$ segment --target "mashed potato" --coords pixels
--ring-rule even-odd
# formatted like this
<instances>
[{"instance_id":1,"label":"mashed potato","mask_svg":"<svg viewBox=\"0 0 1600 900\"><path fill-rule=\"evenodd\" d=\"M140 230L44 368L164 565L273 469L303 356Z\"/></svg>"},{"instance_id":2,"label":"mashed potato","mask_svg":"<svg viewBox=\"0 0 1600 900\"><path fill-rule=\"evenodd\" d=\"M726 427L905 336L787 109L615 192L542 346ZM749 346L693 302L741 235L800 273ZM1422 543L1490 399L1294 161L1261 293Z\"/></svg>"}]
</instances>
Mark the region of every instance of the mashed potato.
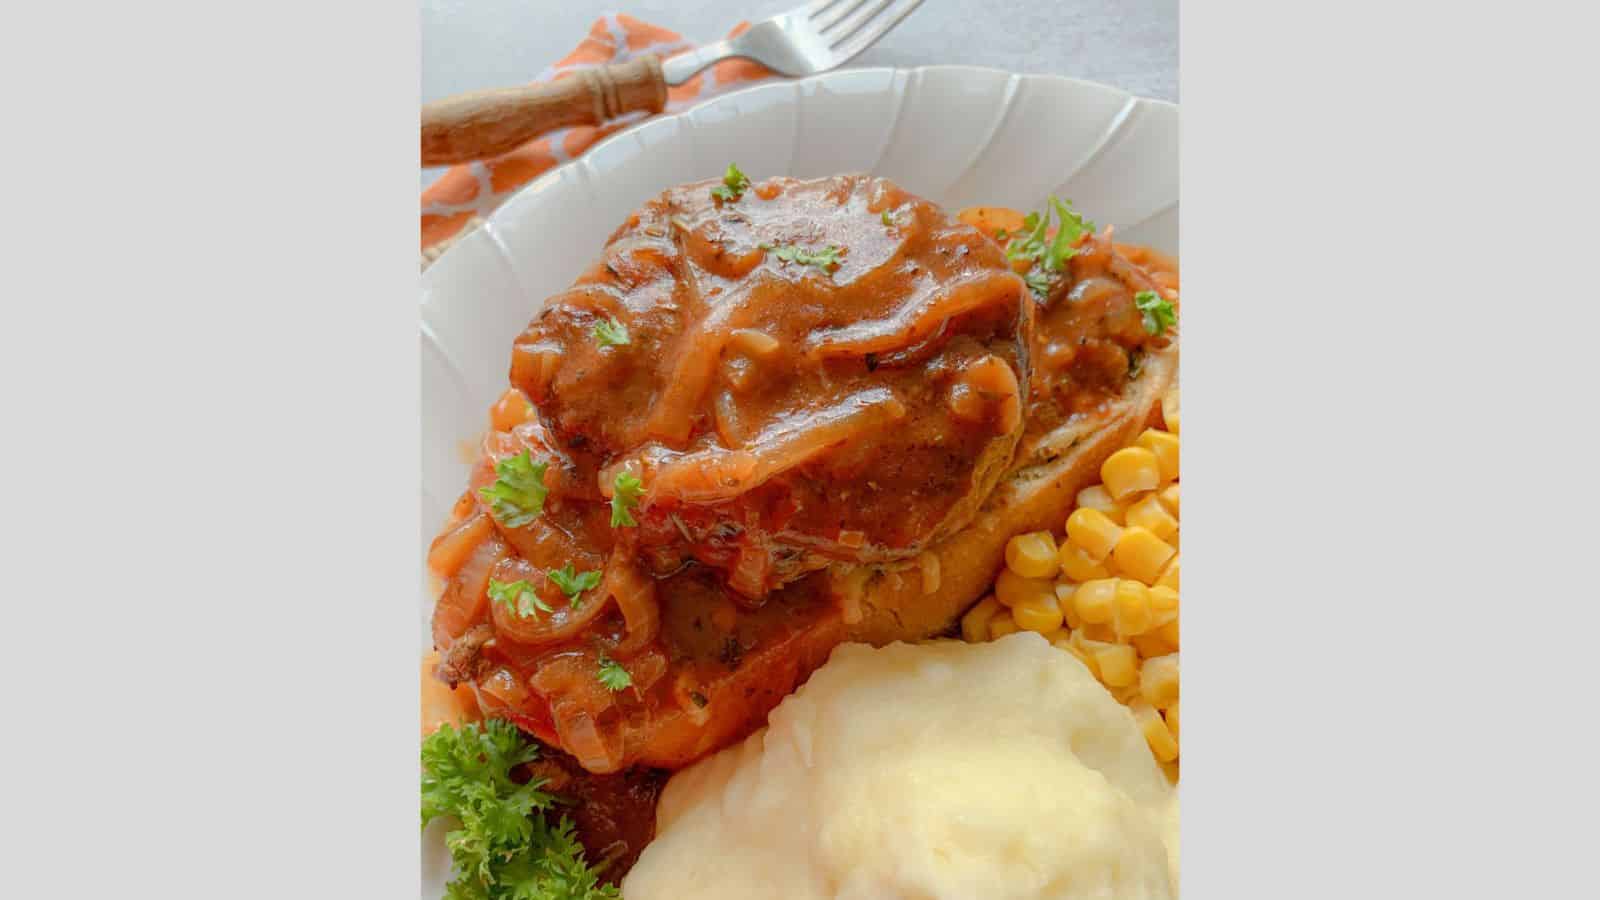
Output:
<instances>
[{"instance_id":1,"label":"mashed potato","mask_svg":"<svg viewBox=\"0 0 1600 900\"><path fill-rule=\"evenodd\" d=\"M838 647L824 667L773 712L767 729L675 775L666 787L658 808L658 835L622 884L625 900L868 898L1118 898L1168 898L1176 895L1177 801L1127 709L1114 700L1079 661L1032 633L1018 633L991 643Z\"/></svg>"}]
</instances>

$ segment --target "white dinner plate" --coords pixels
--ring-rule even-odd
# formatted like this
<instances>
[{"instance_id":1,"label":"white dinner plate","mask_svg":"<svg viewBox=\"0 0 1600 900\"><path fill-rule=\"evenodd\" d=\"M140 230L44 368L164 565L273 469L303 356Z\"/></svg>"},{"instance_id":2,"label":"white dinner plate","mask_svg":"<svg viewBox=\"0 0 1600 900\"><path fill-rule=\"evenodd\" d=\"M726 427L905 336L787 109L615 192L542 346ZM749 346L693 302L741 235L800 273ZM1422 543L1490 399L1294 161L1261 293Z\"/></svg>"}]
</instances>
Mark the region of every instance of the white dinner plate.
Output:
<instances>
[{"instance_id":1,"label":"white dinner plate","mask_svg":"<svg viewBox=\"0 0 1600 900\"><path fill-rule=\"evenodd\" d=\"M1024 210L1040 208L1049 193L1072 200L1076 209L1101 225L1115 224L1118 241L1145 244L1176 256L1179 231L1179 107L1090 82L964 66L932 66L913 69L855 69L753 87L718 97L684 113L657 118L598 143L590 151L528 184L423 273L421 297L422 546L424 551L467 482L470 457L462 450L484 434L489 407L507 386L511 344L548 297L570 285L629 212L671 185L719 176L731 161L755 179L777 175L812 177L862 171L888 177L907 189L954 210L971 205L1002 205ZM423 897L438 897L449 873L436 828L430 830L424 850ZM432 596L422 591L423 651L428 649Z\"/></svg>"}]
</instances>

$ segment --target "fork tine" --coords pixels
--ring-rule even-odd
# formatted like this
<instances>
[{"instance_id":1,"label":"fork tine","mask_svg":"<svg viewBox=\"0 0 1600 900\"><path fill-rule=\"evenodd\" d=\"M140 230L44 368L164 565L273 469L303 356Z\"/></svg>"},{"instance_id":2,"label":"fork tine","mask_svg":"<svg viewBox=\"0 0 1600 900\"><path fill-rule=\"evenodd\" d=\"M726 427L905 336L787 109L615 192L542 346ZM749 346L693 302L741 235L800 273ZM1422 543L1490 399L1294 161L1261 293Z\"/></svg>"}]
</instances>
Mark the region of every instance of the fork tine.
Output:
<instances>
[{"instance_id":1,"label":"fork tine","mask_svg":"<svg viewBox=\"0 0 1600 900\"><path fill-rule=\"evenodd\" d=\"M853 35L840 34L839 39L830 39L831 49L842 61L850 59L869 48L907 16L922 4L923 0L891 0L892 6L878 14L873 18L869 27L862 27L858 24Z\"/></svg>"},{"instance_id":2,"label":"fork tine","mask_svg":"<svg viewBox=\"0 0 1600 900\"><path fill-rule=\"evenodd\" d=\"M814 18L821 12L828 7L834 5L839 0L812 0L812 2L807 3L805 7L805 11L809 17ZM790 11L790 14L799 13L798 9Z\"/></svg>"},{"instance_id":3,"label":"fork tine","mask_svg":"<svg viewBox=\"0 0 1600 900\"><path fill-rule=\"evenodd\" d=\"M863 3L854 5L852 14L832 25L820 29L831 45L841 42L867 23L894 0L863 0Z\"/></svg>"},{"instance_id":4,"label":"fork tine","mask_svg":"<svg viewBox=\"0 0 1600 900\"><path fill-rule=\"evenodd\" d=\"M823 32L832 27L847 15L859 8L869 0L833 0L834 6L825 12L812 14L812 24L817 28L818 32Z\"/></svg>"}]
</instances>

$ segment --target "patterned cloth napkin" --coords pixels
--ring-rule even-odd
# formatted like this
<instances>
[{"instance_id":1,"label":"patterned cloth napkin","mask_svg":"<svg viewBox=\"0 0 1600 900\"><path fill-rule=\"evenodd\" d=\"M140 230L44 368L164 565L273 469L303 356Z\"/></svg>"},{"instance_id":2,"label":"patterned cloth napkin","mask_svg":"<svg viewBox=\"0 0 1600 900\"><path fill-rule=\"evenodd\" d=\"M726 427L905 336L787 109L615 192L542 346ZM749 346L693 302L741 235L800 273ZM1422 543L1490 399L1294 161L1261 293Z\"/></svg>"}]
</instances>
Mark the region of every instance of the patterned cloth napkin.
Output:
<instances>
[{"instance_id":1,"label":"patterned cloth napkin","mask_svg":"<svg viewBox=\"0 0 1600 900\"><path fill-rule=\"evenodd\" d=\"M424 267L446 249L450 242L471 230L519 188L556 165L576 157L600 139L641 121L649 115L638 111L601 125L565 128L549 132L500 157L452 167L421 194L421 243ZM535 82L553 81L590 66L624 62L643 53L656 53L667 58L695 46L676 33L622 14L608 14L597 20L574 51L536 76ZM665 112L674 113L731 90L775 78L769 70L745 59L718 63L681 86L669 88ZM749 28L749 23L741 21L729 34L729 38Z\"/></svg>"}]
</instances>

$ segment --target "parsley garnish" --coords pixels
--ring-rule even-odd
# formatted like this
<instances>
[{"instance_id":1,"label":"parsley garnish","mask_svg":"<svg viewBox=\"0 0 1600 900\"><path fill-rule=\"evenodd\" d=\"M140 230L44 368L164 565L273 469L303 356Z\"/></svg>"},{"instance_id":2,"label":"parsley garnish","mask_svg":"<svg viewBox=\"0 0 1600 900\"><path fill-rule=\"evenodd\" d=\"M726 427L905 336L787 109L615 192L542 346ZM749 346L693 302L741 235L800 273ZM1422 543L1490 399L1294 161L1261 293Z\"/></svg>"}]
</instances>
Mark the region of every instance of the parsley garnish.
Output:
<instances>
[{"instance_id":1,"label":"parsley garnish","mask_svg":"<svg viewBox=\"0 0 1600 900\"><path fill-rule=\"evenodd\" d=\"M1023 275L1023 279L1032 292L1042 299L1047 296L1052 279L1048 273L1031 270Z\"/></svg>"},{"instance_id":2,"label":"parsley garnish","mask_svg":"<svg viewBox=\"0 0 1600 900\"><path fill-rule=\"evenodd\" d=\"M891 210L885 209L881 214L880 218L883 225L888 227L892 227L896 224L895 217Z\"/></svg>"},{"instance_id":3,"label":"parsley garnish","mask_svg":"<svg viewBox=\"0 0 1600 900\"><path fill-rule=\"evenodd\" d=\"M525 579L507 583L490 579L488 593L491 601L503 604L509 610L520 617L527 618L535 615L535 609L552 612L552 608L539 598L532 585Z\"/></svg>"},{"instance_id":4,"label":"parsley garnish","mask_svg":"<svg viewBox=\"0 0 1600 900\"><path fill-rule=\"evenodd\" d=\"M729 202L737 201L750 185L749 179L734 163L730 163L725 171L721 184L712 188L711 193L713 197Z\"/></svg>"},{"instance_id":5,"label":"parsley garnish","mask_svg":"<svg viewBox=\"0 0 1600 900\"><path fill-rule=\"evenodd\" d=\"M1095 230L1094 223L1085 219L1071 209L1071 203L1051 196L1045 213L1031 212L1025 217L1023 231L1016 233L1007 245L1006 254L1009 260L1029 260L1033 265L1025 279L1033 292L1042 299L1047 295L1052 275L1061 271L1066 263L1077 251L1074 245L1085 234ZM1047 240L1052 210L1059 221L1055 236ZM998 235L1001 240L1005 239L1003 230ZM1036 275L1032 269L1040 270Z\"/></svg>"},{"instance_id":6,"label":"parsley garnish","mask_svg":"<svg viewBox=\"0 0 1600 900\"><path fill-rule=\"evenodd\" d=\"M553 825L543 814L556 808L557 798L541 790L547 780L535 777L520 785L510 776L514 768L538 759L538 744L524 737L512 723L493 719L460 727L445 724L421 742L421 818L423 826L440 816L456 819L460 826L444 836L453 860L454 877L446 889L450 900L489 900L495 898L541 898L545 900L614 900L620 896L616 886L598 884L598 870L587 866L582 847L575 838L572 822L564 815Z\"/></svg>"},{"instance_id":7,"label":"parsley garnish","mask_svg":"<svg viewBox=\"0 0 1600 900\"><path fill-rule=\"evenodd\" d=\"M601 580L601 572L597 570L577 574L571 562L561 569L549 569L546 576L568 597L573 610L581 608L579 596L583 591L597 587Z\"/></svg>"},{"instance_id":8,"label":"parsley garnish","mask_svg":"<svg viewBox=\"0 0 1600 900\"><path fill-rule=\"evenodd\" d=\"M825 272L830 272L840 264L839 255L844 252L842 247L830 245L818 251L809 251L796 245L781 245L761 244L762 249L771 250L781 261L818 267Z\"/></svg>"},{"instance_id":9,"label":"parsley garnish","mask_svg":"<svg viewBox=\"0 0 1600 900\"><path fill-rule=\"evenodd\" d=\"M642 489L642 483L640 479L628 472L619 472L614 481L614 492L611 501L611 527L632 527L638 524L630 513L637 505Z\"/></svg>"},{"instance_id":10,"label":"parsley garnish","mask_svg":"<svg viewBox=\"0 0 1600 900\"><path fill-rule=\"evenodd\" d=\"M529 450L525 449L518 455L500 460L495 467L497 478L491 486L480 489L480 495L489 506L491 513L504 525L512 528L526 526L541 513L548 490L543 482L547 461L533 462Z\"/></svg>"},{"instance_id":11,"label":"parsley garnish","mask_svg":"<svg viewBox=\"0 0 1600 900\"><path fill-rule=\"evenodd\" d=\"M618 692L632 685L631 675L618 663L602 654L599 658L599 666L598 679L601 684L613 692Z\"/></svg>"},{"instance_id":12,"label":"parsley garnish","mask_svg":"<svg viewBox=\"0 0 1600 900\"><path fill-rule=\"evenodd\" d=\"M599 344L606 347L625 345L630 343L629 331L625 325L613 319L603 319L595 322L593 329L593 335Z\"/></svg>"},{"instance_id":13,"label":"parsley garnish","mask_svg":"<svg viewBox=\"0 0 1600 900\"><path fill-rule=\"evenodd\" d=\"M1076 252L1075 244L1084 235L1093 231L1095 227L1093 223L1085 219L1071 209L1071 201L1062 201L1052 196L1049 201L1059 220L1058 231L1048 248L1042 261L1046 270L1053 272L1060 271L1063 266Z\"/></svg>"},{"instance_id":14,"label":"parsley garnish","mask_svg":"<svg viewBox=\"0 0 1600 900\"><path fill-rule=\"evenodd\" d=\"M1171 303L1160 297L1156 292L1147 290L1138 292L1134 298L1136 308L1141 311L1143 328L1151 335L1160 336L1170 327L1175 326L1177 318L1175 310Z\"/></svg>"},{"instance_id":15,"label":"parsley garnish","mask_svg":"<svg viewBox=\"0 0 1600 900\"><path fill-rule=\"evenodd\" d=\"M1024 220L1023 230L1018 232L1008 243L1006 249L1007 258L1011 260L1038 260L1043 253L1045 236L1048 226L1048 217L1042 217L1036 212L1029 212Z\"/></svg>"}]
</instances>

